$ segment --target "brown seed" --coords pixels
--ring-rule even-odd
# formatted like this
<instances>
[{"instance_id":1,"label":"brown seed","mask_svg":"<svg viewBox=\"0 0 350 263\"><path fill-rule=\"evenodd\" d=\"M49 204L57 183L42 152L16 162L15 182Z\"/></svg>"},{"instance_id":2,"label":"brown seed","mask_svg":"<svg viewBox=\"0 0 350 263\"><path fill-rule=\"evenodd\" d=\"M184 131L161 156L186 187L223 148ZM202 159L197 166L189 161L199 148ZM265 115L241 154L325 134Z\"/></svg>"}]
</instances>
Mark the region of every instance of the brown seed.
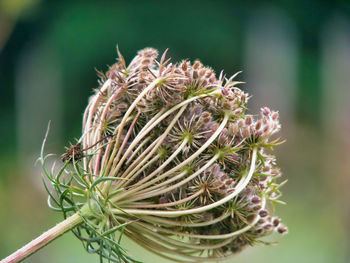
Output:
<instances>
[{"instance_id":1,"label":"brown seed","mask_svg":"<svg viewBox=\"0 0 350 263\"><path fill-rule=\"evenodd\" d=\"M261 121L258 121L255 126L255 129L258 130L261 128Z\"/></svg>"},{"instance_id":2,"label":"brown seed","mask_svg":"<svg viewBox=\"0 0 350 263\"><path fill-rule=\"evenodd\" d=\"M247 116L245 120L246 125L251 125L252 123L252 117L251 116Z\"/></svg>"},{"instance_id":3,"label":"brown seed","mask_svg":"<svg viewBox=\"0 0 350 263\"><path fill-rule=\"evenodd\" d=\"M250 137L250 135L248 129L244 129L242 132L243 137L246 138Z\"/></svg>"},{"instance_id":4,"label":"brown seed","mask_svg":"<svg viewBox=\"0 0 350 263\"><path fill-rule=\"evenodd\" d=\"M281 227L279 227L277 231L279 232L277 233L283 234L287 232L287 228L283 226Z\"/></svg>"},{"instance_id":5,"label":"brown seed","mask_svg":"<svg viewBox=\"0 0 350 263\"><path fill-rule=\"evenodd\" d=\"M273 221L273 225L276 227L279 225L280 221L280 219L279 218L275 218Z\"/></svg>"},{"instance_id":6,"label":"brown seed","mask_svg":"<svg viewBox=\"0 0 350 263\"><path fill-rule=\"evenodd\" d=\"M258 196L254 196L251 201L253 204L256 204L261 202L261 200Z\"/></svg>"},{"instance_id":7,"label":"brown seed","mask_svg":"<svg viewBox=\"0 0 350 263\"><path fill-rule=\"evenodd\" d=\"M260 216L262 217L266 217L268 214L269 213L265 210L261 210L259 213Z\"/></svg>"},{"instance_id":8,"label":"brown seed","mask_svg":"<svg viewBox=\"0 0 350 263\"><path fill-rule=\"evenodd\" d=\"M259 211L262 207L259 205L255 206L253 208L254 211Z\"/></svg>"},{"instance_id":9,"label":"brown seed","mask_svg":"<svg viewBox=\"0 0 350 263\"><path fill-rule=\"evenodd\" d=\"M198 71L194 70L193 73L193 79L197 79L198 77Z\"/></svg>"},{"instance_id":10,"label":"brown seed","mask_svg":"<svg viewBox=\"0 0 350 263\"><path fill-rule=\"evenodd\" d=\"M198 69L199 68L201 64L200 61L196 60L193 66L194 69Z\"/></svg>"},{"instance_id":11,"label":"brown seed","mask_svg":"<svg viewBox=\"0 0 350 263\"><path fill-rule=\"evenodd\" d=\"M262 218L261 217L258 221L258 225L259 223L261 225L265 223L265 220Z\"/></svg>"},{"instance_id":12,"label":"brown seed","mask_svg":"<svg viewBox=\"0 0 350 263\"><path fill-rule=\"evenodd\" d=\"M186 61L183 61L181 67L183 71L187 71L188 65Z\"/></svg>"}]
</instances>

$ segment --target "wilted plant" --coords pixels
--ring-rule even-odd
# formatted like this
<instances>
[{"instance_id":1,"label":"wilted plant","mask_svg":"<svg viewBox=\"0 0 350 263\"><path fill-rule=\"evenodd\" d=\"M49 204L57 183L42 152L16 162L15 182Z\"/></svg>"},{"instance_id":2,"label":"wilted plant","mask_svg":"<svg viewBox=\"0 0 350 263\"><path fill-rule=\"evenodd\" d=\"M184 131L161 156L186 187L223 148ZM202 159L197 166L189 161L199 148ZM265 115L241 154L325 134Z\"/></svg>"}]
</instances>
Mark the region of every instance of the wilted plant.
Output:
<instances>
[{"instance_id":1,"label":"wilted plant","mask_svg":"<svg viewBox=\"0 0 350 263\"><path fill-rule=\"evenodd\" d=\"M228 79L222 73L217 77L212 69L204 66L198 60L193 63L185 60L172 65L165 52L157 62L158 52L150 47L140 51L128 66L118 49L118 62L112 66L106 74L101 74L100 86L90 100L84 114L82 136L76 145L71 145L62 157L63 164L58 173L46 169L47 156L41 155L41 160L45 174L50 181L53 189L44 183L49 195L49 204L52 209L63 212L65 220L3 261L3 262L17 262L70 229L83 243L88 252L99 254L101 261L105 258L111 262L135 262L121 246L121 237L125 235L146 249L165 258L180 262L217 261L233 255L249 245L264 243L260 238L275 232L286 233L287 229L273 213L274 204L279 203L281 183L276 182L281 174L274 157L264 150L279 144L278 140L271 141L270 137L280 130L278 113L266 107L261 109L261 117L257 119L245 112L249 95L235 86L241 83L235 80L236 74Z\"/></svg>"}]
</instances>

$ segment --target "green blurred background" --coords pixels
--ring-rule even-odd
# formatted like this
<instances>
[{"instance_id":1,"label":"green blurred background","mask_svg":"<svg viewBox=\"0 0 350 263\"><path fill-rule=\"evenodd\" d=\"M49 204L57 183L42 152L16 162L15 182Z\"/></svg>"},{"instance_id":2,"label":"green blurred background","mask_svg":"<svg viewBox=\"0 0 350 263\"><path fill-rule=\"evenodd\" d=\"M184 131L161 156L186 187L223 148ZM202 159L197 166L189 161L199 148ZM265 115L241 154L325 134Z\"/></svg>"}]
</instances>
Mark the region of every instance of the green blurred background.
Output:
<instances>
[{"instance_id":1,"label":"green blurred background","mask_svg":"<svg viewBox=\"0 0 350 263\"><path fill-rule=\"evenodd\" d=\"M61 154L67 144L80 136L82 114L88 98L97 84L96 69L104 71L115 61L117 43L128 62L142 48L150 46L163 51L170 47L169 56L175 61L185 58L193 60L199 58L204 64L212 66L218 73L223 68L228 75L243 69L240 79L248 83L241 87L253 95L248 107L256 114L260 107L267 105L280 111L283 128L280 135L288 141L276 150L284 176L290 182L283 188L285 205L276 209L291 232L287 235L273 237L280 243L275 246L249 248L228 262L276 262L307 263L350 262L349 242L350 188L350 8L349 1L286 1L264 3L260 1L80 1L0 0L0 258L4 257L61 220L63 216L48 209L46 203L46 193L42 185L40 167L35 164L48 121L53 121L46 151ZM98 262L98 256L87 254L72 233L68 233L24 262ZM126 240L126 245L131 254L146 262L168 262L147 253Z\"/></svg>"}]
</instances>

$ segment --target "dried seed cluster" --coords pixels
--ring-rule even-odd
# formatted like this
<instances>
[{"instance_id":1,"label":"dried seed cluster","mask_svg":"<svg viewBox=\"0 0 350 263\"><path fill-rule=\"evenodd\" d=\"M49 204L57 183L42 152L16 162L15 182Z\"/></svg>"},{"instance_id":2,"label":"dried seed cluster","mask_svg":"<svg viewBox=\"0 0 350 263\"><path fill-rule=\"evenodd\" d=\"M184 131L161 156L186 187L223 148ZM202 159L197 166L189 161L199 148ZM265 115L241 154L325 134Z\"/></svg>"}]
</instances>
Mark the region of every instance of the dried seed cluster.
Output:
<instances>
[{"instance_id":1,"label":"dried seed cluster","mask_svg":"<svg viewBox=\"0 0 350 263\"><path fill-rule=\"evenodd\" d=\"M87 249L98 253L103 257L121 262L127 262L131 259L121 256L120 250L112 250L119 244L115 236L118 231L152 252L179 262L214 261L230 256L247 246L263 242L260 238L273 232L286 233L287 229L273 213L272 205L279 202L281 184L276 181L281 175L274 156L264 150L280 143L276 140L271 142L270 137L280 130L278 113L266 107L262 108L260 119L246 113L246 106L249 96L235 85L242 83L234 79L237 74L227 79L223 73L217 77L214 71L197 60L193 63L186 60L173 64L166 57L166 51L158 61L158 52L150 47L140 51L128 66L118 49L118 60L101 79L101 85L90 99L83 121L83 134L80 141L84 150L84 157L65 156L64 161L73 159L73 163L65 166L65 173L73 178L70 183L72 191L65 197L75 204L75 211L88 204L92 212L85 219L86 223L75 232L86 244ZM83 238L83 229L90 238ZM93 242L94 236L99 242Z\"/></svg>"}]
</instances>

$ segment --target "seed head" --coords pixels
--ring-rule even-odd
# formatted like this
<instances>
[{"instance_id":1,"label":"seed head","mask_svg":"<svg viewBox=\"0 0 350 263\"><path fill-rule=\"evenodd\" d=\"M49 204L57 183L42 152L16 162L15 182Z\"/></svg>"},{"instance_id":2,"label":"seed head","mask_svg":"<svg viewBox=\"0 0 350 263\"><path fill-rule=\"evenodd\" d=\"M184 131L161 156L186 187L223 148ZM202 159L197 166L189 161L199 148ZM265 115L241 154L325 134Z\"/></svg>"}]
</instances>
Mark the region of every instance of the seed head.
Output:
<instances>
[{"instance_id":1,"label":"seed head","mask_svg":"<svg viewBox=\"0 0 350 263\"><path fill-rule=\"evenodd\" d=\"M261 117L257 119L246 113L249 95L237 87L241 82L235 80L236 74L229 79L222 73L217 77L212 69L203 65L200 61L172 63L166 57L166 52L158 60L158 50L147 48L140 51L128 66L119 51L117 61L101 79L101 85L91 97L83 118L83 129L78 148L71 146L63 158L64 166L56 176L48 174L57 194L50 193L50 199L66 216L80 210L85 222L73 231L84 243L89 252L97 252L101 257L116 262L133 262L132 258L121 248L120 241L123 234L145 248L161 256L187 262L217 260L233 255L249 245L260 242L261 237L274 232L286 233L287 229L269 206L280 202L280 184L276 181L281 174L274 157L267 150L278 144L277 140L271 141L270 137L280 130L278 113L266 107L261 109Z\"/></svg>"}]
</instances>

